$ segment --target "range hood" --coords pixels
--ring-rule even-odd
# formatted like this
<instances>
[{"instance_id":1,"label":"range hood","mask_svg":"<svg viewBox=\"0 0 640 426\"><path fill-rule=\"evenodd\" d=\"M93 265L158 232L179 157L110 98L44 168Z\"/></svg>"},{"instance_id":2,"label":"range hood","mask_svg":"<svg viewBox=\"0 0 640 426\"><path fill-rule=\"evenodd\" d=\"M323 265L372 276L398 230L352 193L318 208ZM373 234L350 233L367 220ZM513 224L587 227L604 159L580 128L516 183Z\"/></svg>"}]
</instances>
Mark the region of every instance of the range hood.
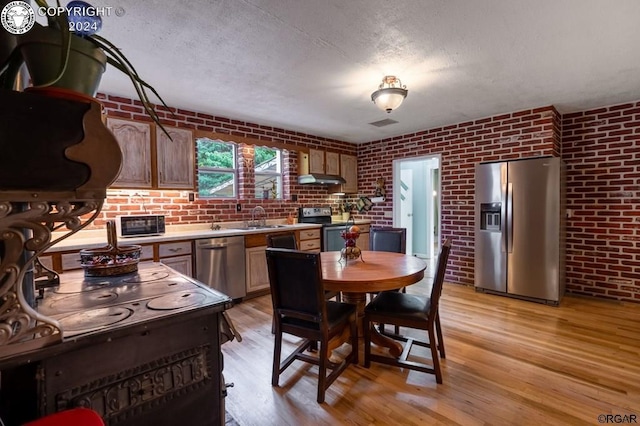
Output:
<instances>
[{"instance_id":1,"label":"range hood","mask_svg":"<svg viewBox=\"0 0 640 426\"><path fill-rule=\"evenodd\" d=\"M301 184L329 185L338 184L342 184L346 183L345 179L340 176L336 175L329 175L323 174L314 173L310 174L298 175L298 183Z\"/></svg>"}]
</instances>

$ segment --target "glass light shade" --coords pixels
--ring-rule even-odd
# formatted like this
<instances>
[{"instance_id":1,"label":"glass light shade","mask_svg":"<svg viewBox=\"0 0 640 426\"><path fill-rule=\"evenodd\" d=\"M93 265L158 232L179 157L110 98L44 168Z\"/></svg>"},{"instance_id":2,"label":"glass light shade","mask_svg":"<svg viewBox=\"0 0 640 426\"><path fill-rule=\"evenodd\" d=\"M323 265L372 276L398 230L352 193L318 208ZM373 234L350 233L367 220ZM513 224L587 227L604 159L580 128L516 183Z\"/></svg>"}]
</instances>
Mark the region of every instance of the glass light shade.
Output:
<instances>
[{"instance_id":1,"label":"glass light shade","mask_svg":"<svg viewBox=\"0 0 640 426\"><path fill-rule=\"evenodd\" d=\"M372 95L372 100L380 109L389 113L401 105L404 99L407 95L407 90L398 88L386 88L375 91Z\"/></svg>"}]
</instances>

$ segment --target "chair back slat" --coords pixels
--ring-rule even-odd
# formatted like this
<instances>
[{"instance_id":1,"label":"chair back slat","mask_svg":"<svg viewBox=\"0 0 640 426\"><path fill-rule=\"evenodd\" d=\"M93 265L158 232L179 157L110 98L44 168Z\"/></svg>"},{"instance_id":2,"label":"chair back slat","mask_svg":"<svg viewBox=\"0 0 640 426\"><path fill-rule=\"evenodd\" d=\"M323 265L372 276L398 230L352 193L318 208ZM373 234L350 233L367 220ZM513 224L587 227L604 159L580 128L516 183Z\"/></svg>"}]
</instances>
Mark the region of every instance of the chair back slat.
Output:
<instances>
[{"instance_id":1,"label":"chair back slat","mask_svg":"<svg viewBox=\"0 0 640 426\"><path fill-rule=\"evenodd\" d=\"M297 243L295 236L295 232L285 232L287 233L269 234L266 237L267 243L267 247L280 248L298 250Z\"/></svg>"},{"instance_id":2,"label":"chair back slat","mask_svg":"<svg viewBox=\"0 0 640 426\"><path fill-rule=\"evenodd\" d=\"M406 253L406 228L378 227L376 228L371 228L369 238L369 249L373 251L383 251L401 253Z\"/></svg>"},{"instance_id":3,"label":"chair back slat","mask_svg":"<svg viewBox=\"0 0 640 426\"><path fill-rule=\"evenodd\" d=\"M323 285L321 277L321 269L320 254L287 249L267 248L266 252L269 278L274 311L278 314L297 312L296 317L310 321L318 322L326 317L326 310Z\"/></svg>"}]
</instances>

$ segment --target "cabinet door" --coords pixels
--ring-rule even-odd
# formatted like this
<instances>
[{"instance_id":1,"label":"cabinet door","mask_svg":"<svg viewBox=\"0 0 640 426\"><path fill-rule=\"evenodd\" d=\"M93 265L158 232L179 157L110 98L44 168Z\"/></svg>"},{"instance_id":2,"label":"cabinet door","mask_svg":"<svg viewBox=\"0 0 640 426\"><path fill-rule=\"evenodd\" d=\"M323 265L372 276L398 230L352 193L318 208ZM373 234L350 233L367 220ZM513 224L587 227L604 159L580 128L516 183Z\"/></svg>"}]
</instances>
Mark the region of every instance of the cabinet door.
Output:
<instances>
[{"instance_id":1,"label":"cabinet door","mask_svg":"<svg viewBox=\"0 0 640 426\"><path fill-rule=\"evenodd\" d=\"M166 265L180 273L189 277L193 277L192 259L192 255L186 255L184 256L180 256L169 258L161 259L160 262Z\"/></svg>"},{"instance_id":2,"label":"cabinet door","mask_svg":"<svg viewBox=\"0 0 640 426\"><path fill-rule=\"evenodd\" d=\"M346 183L342 185L343 192L350 194L357 193L358 189L357 174L357 157L350 155L340 154L340 162L341 176L345 179Z\"/></svg>"},{"instance_id":3,"label":"cabinet door","mask_svg":"<svg viewBox=\"0 0 640 426\"><path fill-rule=\"evenodd\" d=\"M340 154L333 152L325 152L325 166L326 174L333 175L340 175Z\"/></svg>"},{"instance_id":4,"label":"cabinet door","mask_svg":"<svg viewBox=\"0 0 640 426\"><path fill-rule=\"evenodd\" d=\"M309 152L309 173L325 173L325 155L324 151L320 150L310 149Z\"/></svg>"},{"instance_id":5,"label":"cabinet door","mask_svg":"<svg viewBox=\"0 0 640 426\"><path fill-rule=\"evenodd\" d=\"M266 259L266 246L246 248L246 288L247 294L259 290L267 289L270 287L268 275L268 269Z\"/></svg>"},{"instance_id":6,"label":"cabinet door","mask_svg":"<svg viewBox=\"0 0 640 426\"><path fill-rule=\"evenodd\" d=\"M165 133L160 129L156 129L157 153L158 188L194 189L195 151L194 138L191 130L187 129L169 127L165 127L173 140L169 139Z\"/></svg>"},{"instance_id":7,"label":"cabinet door","mask_svg":"<svg viewBox=\"0 0 640 426\"><path fill-rule=\"evenodd\" d=\"M119 176L112 185L114 187L129 188L152 188L151 135L151 124L146 122L140 122L107 117L107 119L107 126L114 135L118 142L123 154L122 167Z\"/></svg>"}]
</instances>

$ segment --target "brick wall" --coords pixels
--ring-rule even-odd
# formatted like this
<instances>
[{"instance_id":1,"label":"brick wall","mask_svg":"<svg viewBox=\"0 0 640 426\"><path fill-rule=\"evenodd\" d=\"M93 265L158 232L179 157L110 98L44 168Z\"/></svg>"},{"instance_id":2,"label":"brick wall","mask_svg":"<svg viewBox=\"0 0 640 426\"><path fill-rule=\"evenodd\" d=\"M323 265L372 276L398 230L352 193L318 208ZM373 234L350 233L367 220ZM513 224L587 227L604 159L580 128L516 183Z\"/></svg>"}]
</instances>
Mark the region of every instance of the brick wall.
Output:
<instances>
[{"instance_id":1,"label":"brick wall","mask_svg":"<svg viewBox=\"0 0 640 426\"><path fill-rule=\"evenodd\" d=\"M196 193L195 202L188 202L187 191L151 190L142 190L148 194L143 197L133 196L137 191L126 191L126 196L108 196L102 212L90 228L103 228L106 220L121 214L164 213L171 215L166 219L169 224L186 224L208 222L214 219L218 221L243 220L249 219L251 209L257 205L261 205L265 208L268 218L284 218L301 206L330 204L337 209L340 198L328 194L325 187L311 186L302 186L297 184L297 151L293 150L286 155L284 167L284 183L290 182L289 190L285 192L285 200L271 200L229 199L223 200L199 199ZM167 125L228 134L231 141L236 136L253 138L263 141L271 141L299 147L326 149L346 154L356 155L356 146L350 143L319 137L298 132L250 123L172 107L173 116L163 107L158 107L159 115ZM98 98L103 105L108 116L146 121L150 121L139 101L105 94L98 94ZM252 180L240 181L239 194L253 194ZM242 212L236 212L236 203L242 204ZM290 201L293 193L299 198L296 202ZM246 153L249 149L241 144L241 149Z\"/></svg>"},{"instance_id":2,"label":"brick wall","mask_svg":"<svg viewBox=\"0 0 640 426\"><path fill-rule=\"evenodd\" d=\"M396 159L441 154L442 237L452 236L455 244L448 281L471 285L474 279L473 229L474 215L474 167L476 163L545 155L562 156L567 164L567 206L574 214L567 222L567 292L621 300L640 301L640 150L637 142L640 138L640 101L561 116L552 106L510 113L357 145L191 111L175 109L178 119L167 119L167 112L160 112L168 124L229 134L279 142L305 147L334 150L358 156L359 189L361 194L374 194L376 178L383 177L386 181L387 201L358 217L371 219L374 225L392 225L392 220L384 215L392 212L392 161ZM277 200L240 200L244 211L235 213L236 200L197 200L191 203L181 191L152 191L144 200L147 210L156 213L171 211L171 223L209 222L215 215L217 220L246 220L252 206L262 205L271 217L284 217L300 205L323 204L337 205L340 198L328 195L325 188L293 184L290 192L299 196L297 202ZM124 98L99 95L109 115L133 119L148 120L139 102ZM94 226L102 226L105 219L124 212L143 212L137 197L108 197L104 212ZM295 183L297 172L297 154L293 151L285 165L285 179Z\"/></svg>"},{"instance_id":3,"label":"brick wall","mask_svg":"<svg viewBox=\"0 0 640 426\"><path fill-rule=\"evenodd\" d=\"M570 292L608 298L640 301L640 146L640 102L611 106L563 116L562 125L562 146L564 159L567 164L567 208L572 211L572 217L568 219L567 240L567 287Z\"/></svg>"},{"instance_id":4,"label":"brick wall","mask_svg":"<svg viewBox=\"0 0 640 426\"><path fill-rule=\"evenodd\" d=\"M455 248L451 254L447 277L449 281L472 285L474 281L474 164L484 161L495 161L547 155L558 156L560 151L560 116L552 106L537 109L521 111L414 133L364 144L358 147L359 190L363 193L374 193L376 179L382 177L386 180L387 200L383 204L379 204L366 215L376 225L392 226L392 219L384 217L385 212L391 212L393 195L392 180L392 163L394 159L407 158L439 154L441 158L441 225L443 238L452 237Z\"/></svg>"}]
</instances>

